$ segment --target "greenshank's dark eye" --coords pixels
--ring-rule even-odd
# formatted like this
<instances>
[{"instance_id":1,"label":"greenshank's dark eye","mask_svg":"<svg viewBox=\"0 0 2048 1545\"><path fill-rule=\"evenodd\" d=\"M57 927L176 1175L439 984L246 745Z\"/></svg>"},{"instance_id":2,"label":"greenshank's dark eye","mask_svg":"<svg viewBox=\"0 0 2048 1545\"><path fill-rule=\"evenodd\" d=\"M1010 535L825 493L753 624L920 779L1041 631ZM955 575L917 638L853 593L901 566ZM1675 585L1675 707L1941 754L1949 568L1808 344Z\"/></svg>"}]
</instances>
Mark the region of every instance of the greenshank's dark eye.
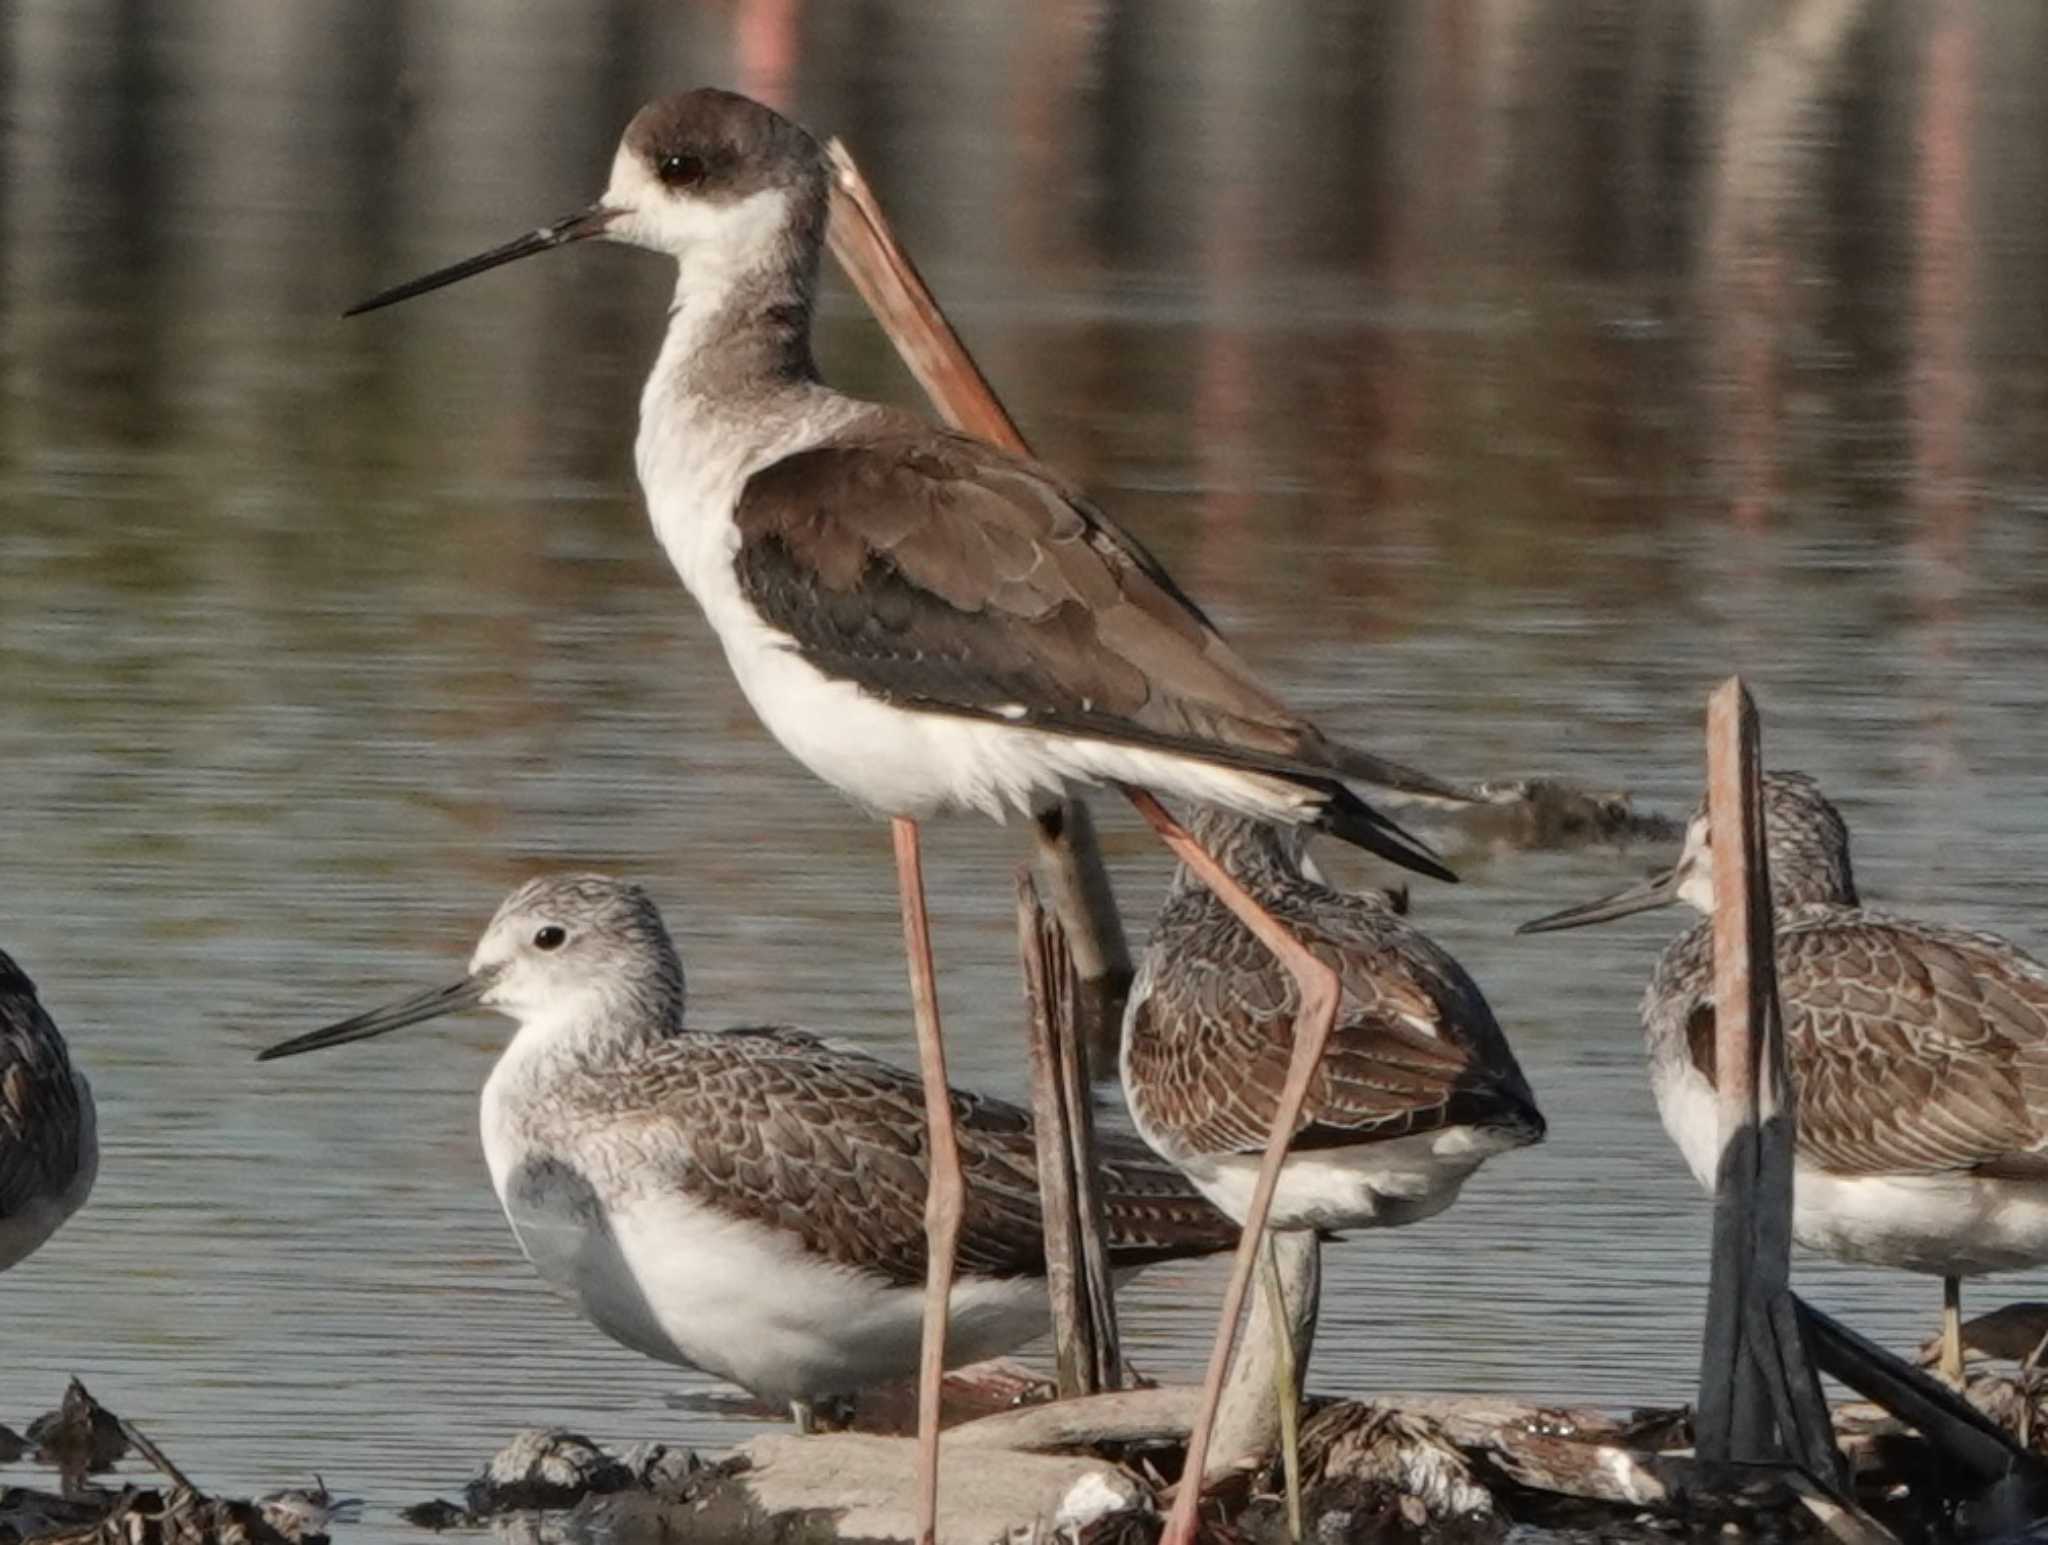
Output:
<instances>
[{"instance_id":1,"label":"greenshank's dark eye","mask_svg":"<svg viewBox=\"0 0 2048 1545\"><path fill-rule=\"evenodd\" d=\"M677 189L690 187L702 181L706 171L706 164L701 156L686 152L663 153L656 160L657 175L664 185Z\"/></svg>"},{"instance_id":2,"label":"greenshank's dark eye","mask_svg":"<svg viewBox=\"0 0 2048 1545\"><path fill-rule=\"evenodd\" d=\"M566 930L558 925L545 925L536 932L533 938L534 945L545 952L557 949L566 941L567 935Z\"/></svg>"}]
</instances>

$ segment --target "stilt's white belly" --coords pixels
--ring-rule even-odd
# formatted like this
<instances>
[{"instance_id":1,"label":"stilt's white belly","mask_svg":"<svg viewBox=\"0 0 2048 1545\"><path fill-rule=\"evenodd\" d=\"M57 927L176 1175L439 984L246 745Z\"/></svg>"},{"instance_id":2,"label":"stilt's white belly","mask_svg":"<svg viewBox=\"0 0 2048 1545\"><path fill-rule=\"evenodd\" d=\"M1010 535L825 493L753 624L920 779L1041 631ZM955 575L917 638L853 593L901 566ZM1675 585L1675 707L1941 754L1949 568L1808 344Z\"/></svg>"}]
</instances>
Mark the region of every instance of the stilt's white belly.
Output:
<instances>
[{"instance_id":1,"label":"stilt's white belly","mask_svg":"<svg viewBox=\"0 0 2048 1545\"><path fill-rule=\"evenodd\" d=\"M823 1261L774 1231L713 1213L681 1195L646 1198L597 1218L573 1209L521 1202L507 1212L523 1248L543 1277L574 1299L585 1316L614 1339L657 1359L696 1367L774 1401L815 1400L913 1376L919 1359L922 1292ZM948 1366L1006 1353L1043 1332L1048 1318L1043 1282L1028 1278L1002 1282L965 1282L952 1294Z\"/></svg>"},{"instance_id":2,"label":"stilt's white belly","mask_svg":"<svg viewBox=\"0 0 2048 1545\"><path fill-rule=\"evenodd\" d=\"M2048 1184L2035 1181L1992 1179L1965 1174L1844 1176L1799 1160L1794 1169L1794 1235L1801 1245L1845 1260L1941 1275L1969 1276L2048 1263ZM1662 1120L1701 1187L1713 1191L1719 1154L1718 1115L1712 1086L1688 1063L1658 1068L1653 1074L1653 1087Z\"/></svg>"},{"instance_id":3,"label":"stilt's white belly","mask_svg":"<svg viewBox=\"0 0 2048 1545\"><path fill-rule=\"evenodd\" d=\"M777 740L812 772L873 813L919 818L951 810L974 810L1001 822L1009 811L1041 810L1073 787L1120 781L1281 820L1310 817L1319 802L1281 781L1223 769L1152 751L1034 731L990 721L902 709L883 703L849 684L829 678L801 658L790 641L746 614L720 623L729 663L751 706Z\"/></svg>"},{"instance_id":4,"label":"stilt's white belly","mask_svg":"<svg viewBox=\"0 0 2048 1545\"><path fill-rule=\"evenodd\" d=\"M760 720L784 747L813 773L871 812L920 818L948 810L971 809L1001 821L1009 811L1042 809L1072 786L1123 781L1272 818L1303 820L1320 801L1281 781L1195 762L1155 751L1038 732L1003 723L899 708L876 699L850 683L829 677L805 660L790 637L766 625L740 596L728 557L718 571L695 574L691 587L719 635L734 676Z\"/></svg>"}]
</instances>

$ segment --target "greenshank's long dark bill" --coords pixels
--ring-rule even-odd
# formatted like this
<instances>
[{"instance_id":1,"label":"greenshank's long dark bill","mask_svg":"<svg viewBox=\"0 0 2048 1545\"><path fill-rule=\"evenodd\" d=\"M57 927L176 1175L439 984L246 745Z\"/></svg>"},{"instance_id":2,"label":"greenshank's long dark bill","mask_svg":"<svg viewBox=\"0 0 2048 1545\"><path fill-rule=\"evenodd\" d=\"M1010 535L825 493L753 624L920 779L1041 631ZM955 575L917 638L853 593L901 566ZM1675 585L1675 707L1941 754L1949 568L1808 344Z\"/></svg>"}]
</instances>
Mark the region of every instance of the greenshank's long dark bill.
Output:
<instances>
[{"instance_id":1,"label":"greenshank's long dark bill","mask_svg":"<svg viewBox=\"0 0 2048 1545\"><path fill-rule=\"evenodd\" d=\"M1864 909L1853 879L1846 823L1809 775L1776 771L1763 779L1767 855L1776 929L1776 969L1797 1115L1793 1228L1801 1245L1844 1259L1939 1275L1944 1279L1943 1371L1961 1379L1960 1278L2048 1263L2048 969L1999 937ZM1709 916L1669 944L1653 970L1642 1004L1653 1090L1663 1123L1701 1185L1712 1190L1718 1162L1712 945L1713 876L1704 804L1691 820L1679 861L1641 884L1522 925L1525 932L1578 927L1681 901Z\"/></svg>"},{"instance_id":2,"label":"greenshank's long dark bill","mask_svg":"<svg viewBox=\"0 0 2048 1545\"><path fill-rule=\"evenodd\" d=\"M98 1162L96 1110L89 1082L71 1062L63 1036L39 1001L34 984L7 953L0 950L0 1272L12 1267L39 1248L87 1199L96 1177Z\"/></svg>"},{"instance_id":3,"label":"greenshank's long dark bill","mask_svg":"<svg viewBox=\"0 0 2048 1545\"><path fill-rule=\"evenodd\" d=\"M684 1028L684 969L654 904L640 888L597 876L532 880L504 901L476 949L465 980L270 1047L266 1060L365 1039L479 1005L513 1018L519 1027L483 1088L481 1134L493 1185L522 1248L542 1276L611 1338L654 1358L701 1369L806 1415L813 1401L911 1377L918 1368L927 1154L917 1076L791 1028L700 1031ZM968 1179L959 1273L952 1295L949 1354L955 1363L996 1355L1034 1339L1048 1325L1041 1215L1030 1115L1002 1102L956 1091L952 1098ZM1106 1137L1104 1184L1112 1264L1123 1271L1230 1248L1236 1227L1134 1139Z\"/></svg>"}]
</instances>

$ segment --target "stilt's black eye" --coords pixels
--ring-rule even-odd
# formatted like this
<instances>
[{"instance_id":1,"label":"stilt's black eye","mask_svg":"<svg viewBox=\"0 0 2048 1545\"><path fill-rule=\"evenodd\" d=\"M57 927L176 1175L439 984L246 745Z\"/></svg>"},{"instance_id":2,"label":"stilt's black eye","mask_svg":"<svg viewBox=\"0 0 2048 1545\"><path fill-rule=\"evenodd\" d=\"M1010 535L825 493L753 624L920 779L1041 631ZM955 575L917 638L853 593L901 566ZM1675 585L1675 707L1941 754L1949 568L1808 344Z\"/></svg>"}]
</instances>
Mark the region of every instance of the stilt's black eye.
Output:
<instances>
[{"instance_id":1,"label":"stilt's black eye","mask_svg":"<svg viewBox=\"0 0 2048 1545\"><path fill-rule=\"evenodd\" d=\"M545 925L536 932L533 938L534 945L545 952L557 949L566 941L567 935L566 930L558 925Z\"/></svg>"},{"instance_id":2,"label":"stilt's black eye","mask_svg":"<svg viewBox=\"0 0 2048 1545\"><path fill-rule=\"evenodd\" d=\"M656 161L657 175L664 185L678 189L690 187L702 181L706 172L706 163L701 156L686 151L660 154Z\"/></svg>"}]
</instances>

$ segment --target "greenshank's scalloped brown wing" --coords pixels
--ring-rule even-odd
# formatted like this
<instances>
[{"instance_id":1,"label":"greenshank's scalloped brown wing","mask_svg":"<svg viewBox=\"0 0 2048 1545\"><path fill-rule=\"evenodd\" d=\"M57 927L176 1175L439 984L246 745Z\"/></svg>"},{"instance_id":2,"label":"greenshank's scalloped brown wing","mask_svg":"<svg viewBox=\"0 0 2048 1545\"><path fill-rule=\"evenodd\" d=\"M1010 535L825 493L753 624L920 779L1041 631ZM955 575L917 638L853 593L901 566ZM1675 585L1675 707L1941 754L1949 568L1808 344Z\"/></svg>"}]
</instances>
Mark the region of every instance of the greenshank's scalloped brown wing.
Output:
<instances>
[{"instance_id":1,"label":"greenshank's scalloped brown wing","mask_svg":"<svg viewBox=\"0 0 2048 1545\"><path fill-rule=\"evenodd\" d=\"M2048 1178L2048 971L1996 937L1839 907L1791 908L1779 925L1776 968L1797 1098L1797 1147L1804 1159L1839 1175L1977 1172ZM1697 991L1686 1021L1695 1066L1713 1079L1713 1009L1706 985Z\"/></svg>"},{"instance_id":2,"label":"greenshank's scalloped brown wing","mask_svg":"<svg viewBox=\"0 0 2048 1545\"><path fill-rule=\"evenodd\" d=\"M924 1282L926 1142L920 1084L913 1073L798 1031L774 1028L688 1033L660 1046L634 1068L634 1078L607 1080L602 1141L625 1149L613 1170L791 1235L811 1254L909 1286ZM1044 1273L1042 1226L1031 1119L1006 1102L955 1091L953 1103L968 1191L958 1259L964 1272L1006 1277ZM1123 1267L1226 1250L1236 1244L1237 1228L1172 1169L1131 1138L1107 1134L1102 1138L1103 1186L1112 1264ZM574 1145L573 1126L566 1121L557 1142Z\"/></svg>"},{"instance_id":3,"label":"greenshank's scalloped brown wing","mask_svg":"<svg viewBox=\"0 0 2048 1545\"><path fill-rule=\"evenodd\" d=\"M1303 882L1278 890L1261 885L1259 896L1289 930L1338 973L1344 989L1338 1020L1293 1141L1294 1150L1348 1146L1468 1124L1524 1127L1534 1141L1544 1130L1534 1099L1484 997L1456 961L1384 904ZM1196 896L1179 928L1170 906L1148 951L1149 992L1133 1004L1125 1049L1127 1088L1147 1130L1170 1133L1187 1156L1261 1153L1291 1057L1299 991L1293 979L1234 917Z\"/></svg>"}]
</instances>

